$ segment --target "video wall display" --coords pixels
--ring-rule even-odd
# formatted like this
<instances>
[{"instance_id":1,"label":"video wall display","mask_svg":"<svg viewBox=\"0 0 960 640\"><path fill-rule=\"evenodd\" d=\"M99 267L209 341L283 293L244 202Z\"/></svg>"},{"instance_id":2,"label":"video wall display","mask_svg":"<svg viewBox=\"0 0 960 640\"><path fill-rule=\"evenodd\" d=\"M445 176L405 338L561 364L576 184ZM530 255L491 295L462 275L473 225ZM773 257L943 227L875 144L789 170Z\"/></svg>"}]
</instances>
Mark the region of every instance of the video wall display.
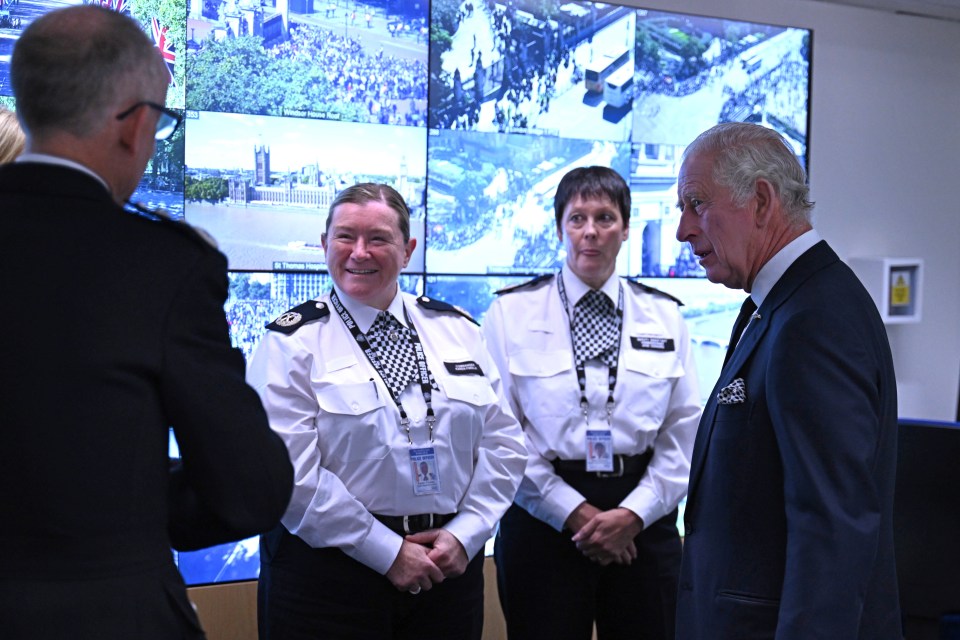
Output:
<instances>
[{"instance_id":1,"label":"video wall display","mask_svg":"<svg viewBox=\"0 0 960 640\"><path fill-rule=\"evenodd\" d=\"M804 29L577 0L93 0L138 19L171 70L167 106L184 110L184 126L158 147L132 200L207 230L228 257L232 291L226 307L233 341L249 357L269 321L288 309L331 288L320 239L331 202L342 188L360 181L388 182L404 196L411 209L416 251L400 282L404 290L436 297L464 308L480 322L497 290L558 269L565 259L554 221L553 199L559 179L573 167L600 164L615 168L630 184L632 196L629 236L618 258L617 271L680 297L693 340L703 397L710 393L742 294L708 282L688 246L677 243L677 177L684 148L699 132L721 121L752 121L778 130L807 165L812 32ZM248 578L257 569L255 541L179 556L188 584ZM64 3L39 0L0 3L0 103L12 104L8 62L20 31L39 15Z\"/></svg>"},{"instance_id":2,"label":"video wall display","mask_svg":"<svg viewBox=\"0 0 960 640\"><path fill-rule=\"evenodd\" d=\"M407 271L424 272L424 217L423 195L426 181L426 128L310 119L187 111L185 156L187 197L184 218L215 236L232 269L259 270L294 269L325 270L321 239L330 205L337 193L347 186L364 181L387 182L394 185L411 207L411 234L418 241Z\"/></svg>"},{"instance_id":3,"label":"video wall display","mask_svg":"<svg viewBox=\"0 0 960 640\"><path fill-rule=\"evenodd\" d=\"M534 274L554 269L563 259L552 223L552 192L564 171L594 162L613 166L629 180L634 194L630 240L617 270L624 275L644 277L703 276L702 271L673 237L676 176L683 147L700 131L722 120L763 122L783 134L806 163L811 47L810 30L583 1L529 0L367 0L94 0L139 19L171 70L167 106L185 110L186 126L159 147L133 199L204 228L216 238L234 270L326 270L319 239L329 204L343 186L362 180L386 181L397 187L411 206L418 249L406 272L427 275ZM29 4L5 3L0 12L0 95L10 96L9 59L20 31L45 10L63 4L41 1Z\"/></svg>"}]
</instances>

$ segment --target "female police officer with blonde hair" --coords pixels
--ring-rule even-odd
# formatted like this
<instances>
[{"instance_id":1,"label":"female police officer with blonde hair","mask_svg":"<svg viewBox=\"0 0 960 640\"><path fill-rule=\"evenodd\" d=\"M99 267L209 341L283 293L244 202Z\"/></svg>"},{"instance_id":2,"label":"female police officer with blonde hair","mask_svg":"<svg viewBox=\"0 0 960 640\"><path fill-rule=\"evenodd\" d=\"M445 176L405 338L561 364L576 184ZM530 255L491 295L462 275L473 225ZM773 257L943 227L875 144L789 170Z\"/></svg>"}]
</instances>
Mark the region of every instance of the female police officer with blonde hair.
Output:
<instances>
[{"instance_id":1,"label":"female police officer with blonde hair","mask_svg":"<svg viewBox=\"0 0 960 640\"><path fill-rule=\"evenodd\" d=\"M0 106L0 164L11 162L22 153L25 145L25 136L19 124L15 112Z\"/></svg>"},{"instance_id":2,"label":"female police officer with blonde hair","mask_svg":"<svg viewBox=\"0 0 960 640\"><path fill-rule=\"evenodd\" d=\"M331 293L292 309L273 322L251 361L249 380L262 396L272 427L285 441L296 471L294 494L281 526L262 540L259 600L261 639L389 638L480 639L483 617L482 548L513 498L524 469L526 455L519 426L500 394L500 378L474 322L450 305L400 292L398 278L417 244L409 233L409 211L401 196L387 184L357 184L340 193L332 204L322 241L333 286Z\"/></svg>"}]
</instances>

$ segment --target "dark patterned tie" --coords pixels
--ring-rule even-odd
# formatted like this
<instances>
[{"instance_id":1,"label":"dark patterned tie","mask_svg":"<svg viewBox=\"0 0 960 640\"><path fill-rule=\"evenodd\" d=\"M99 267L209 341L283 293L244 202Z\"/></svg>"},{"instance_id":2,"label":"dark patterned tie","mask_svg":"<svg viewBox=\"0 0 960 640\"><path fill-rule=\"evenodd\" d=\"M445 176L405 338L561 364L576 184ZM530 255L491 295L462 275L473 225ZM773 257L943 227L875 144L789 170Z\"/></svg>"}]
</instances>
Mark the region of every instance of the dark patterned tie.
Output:
<instances>
[{"instance_id":1,"label":"dark patterned tie","mask_svg":"<svg viewBox=\"0 0 960 640\"><path fill-rule=\"evenodd\" d=\"M606 295L599 291L591 290L576 303L574 311L574 344L576 361L578 365L592 358L599 358L608 366L612 366L617 345L617 326L613 303Z\"/></svg>"},{"instance_id":2,"label":"dark patterned tie","mask_svg":"<svg viewBox=\"0 0 960 640\"><path fill-rule=\"evenodd\" d=\"M749 295L744 301L735 323L723 364L725 365L730 358L753 314L757 310L757 306L753 300Z\"/></svg>"},{"instance_id":3,"label":"dark patterned tie","mask_svg":"<svg viewBox=\"0 0 960 640\"><path fill-rule=\"evenodd\" d=\"M397 398L410 382L417 379L417 369L415 361L415 354L409 339L409 329L401 324L393 315L385 311L380 311L367 334L368 339L371 345L376 351L381 364L385 380Z\"/></svg>"}]
</instances>

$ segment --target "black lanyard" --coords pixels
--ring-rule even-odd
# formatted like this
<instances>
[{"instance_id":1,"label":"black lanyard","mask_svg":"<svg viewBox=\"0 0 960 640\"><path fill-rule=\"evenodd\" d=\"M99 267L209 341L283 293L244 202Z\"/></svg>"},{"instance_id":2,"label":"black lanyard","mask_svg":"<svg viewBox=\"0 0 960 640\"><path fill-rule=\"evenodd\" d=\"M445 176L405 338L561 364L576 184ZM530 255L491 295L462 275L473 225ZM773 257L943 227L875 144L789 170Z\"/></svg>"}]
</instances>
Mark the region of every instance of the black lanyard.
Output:
<instances>
[{"instance_id":1,"label":"black lanyard","mask_svg":"<svg viewBox=\"0 0 960 640\"><path fill-rule=\"evenodd\" d=\"M387 388L388 392L398 408L401 417L400 424L407 436L409 443L414 445L410 430L410 421L400 400L399 394L394 392L393 387L384 372L383 367L376 349L372 346L364 333L360 331L355 320L339 299L335 290L331 288L330 299L336 311ZM415 327L404 304L403 309L405 319L410 332L410 338L415 352L419 381L426 408L426 420L429 430L429 440L433 443L433 432L436 419L432 404L432 386L430 380L430 375L423 347Z\"/></svg>"},{"instance_id":2,"label":"black lanyard","mask_svg":"<svg viewBox=\"0 0 960 640\"><path fill-rule=\"evenodd\" d=\"M570 328L571 343L574 359L576 373L580 391L580 407L586 420L587 419L589 404L586 394L586 377L584 363L579 361L576 351L574 320L567 297L563 280L562 272L558 276L558 290L561 301L567 314ZM608 398L606 404L608 426L611 422L614 405L613 395L617 380L619 352L623 323L623 309L624 297L622 283L618 282L619 287L618 294L618 303L616 308L617 328L617 339L613 354L613 359L608 371Z\"/></svg>"}]
</instances>

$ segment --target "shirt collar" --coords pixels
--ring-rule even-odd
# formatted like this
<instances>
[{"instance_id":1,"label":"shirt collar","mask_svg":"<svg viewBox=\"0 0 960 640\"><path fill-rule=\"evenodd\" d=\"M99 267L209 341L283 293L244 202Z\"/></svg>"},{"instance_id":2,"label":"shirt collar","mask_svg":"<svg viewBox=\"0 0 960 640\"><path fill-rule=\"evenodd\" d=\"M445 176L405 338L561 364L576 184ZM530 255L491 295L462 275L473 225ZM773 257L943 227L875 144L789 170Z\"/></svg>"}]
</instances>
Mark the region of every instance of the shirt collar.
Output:
<instances>
[{"instance_id":1,"label":"shirt collar","mask_svg":"<svg viewBox=\"0 0 960 640\"><path fill-rule=\"evenodd\" d=\"M112 193L106 181L96 173L87 167L74 161L64 158L47 154L37 153L26 153L19 156L15 161L17 163L22 163L26 162L55 165L70 168L86 174L97 180L106 188L108 192Z\"/></svg>"},{"instance_id":2,"label":"shirt collar","mask_svg":"<svg viewBox=\"0 0 960 640\"><path fill-rule=\"evenodd\" d=\"M799 257L822 239L820 235L814 228L802 234L786 245L769 260L759 271L754 281L750 295L759 308L767 296L786 271Z\"/></svg>"},{"instance_id":3,"label":"shirt collar","mask_svg":"<svg viewBox=\"0 0 960 640\"><path fill-rule=\"evenodd\" d=\"M342 291L335 283L333 287L343 305L350 313L359 328L364 334L368 333L380 310L353 299ZM386 310L397 319L401 325L406 326L402 293L398 285L396 294Z\"/></svg>"},{"instance_id":4,"label":"shirt collar","mask_svg":"<svg viewBox=\"0 0 960 640\"><path fill-rule=\"evenodd\" d=\"M576 304L591 288L585 283L570 269L568 264L564 263L561 272L569 304L572 309ZM607 280L600 289L612 302L614 307L618 304L619 298L619 287L620 285L618 276L615 271Z\"/></svg>"}]
</instances>

